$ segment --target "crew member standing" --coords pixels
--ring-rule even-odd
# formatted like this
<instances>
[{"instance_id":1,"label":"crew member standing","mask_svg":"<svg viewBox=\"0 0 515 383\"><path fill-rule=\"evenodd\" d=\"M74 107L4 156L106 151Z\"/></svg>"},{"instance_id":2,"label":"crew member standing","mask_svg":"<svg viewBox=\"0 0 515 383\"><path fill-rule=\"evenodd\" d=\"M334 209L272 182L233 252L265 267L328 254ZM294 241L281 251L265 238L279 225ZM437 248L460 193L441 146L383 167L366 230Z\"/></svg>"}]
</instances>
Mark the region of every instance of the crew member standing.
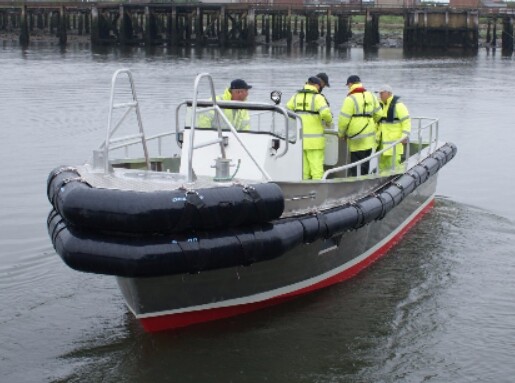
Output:
<instances>
[{"instance_id":1,"label":"crew member standing","mask_svg":"<svg viewBox=\"0 0 515 383\"><path fill-rule=\"evenodd\" d=\"M404 153L403 143L407 143L409 135L411 131L411 121L407 107L400 101L398 96L394 96L391 86L387 85L383 85L377 93L379 93L380 103L382 107L382 116L379 121L377 139L379 144L378 149L380 150L392 144L403 136L407 136L405 140L395 146L395 156L393 147L382 153L379 162L379 170L383 171L400 168L402 154Z\"/></svg>"},{"instance_id":2,"label":"crew member standing","mask_svg":"<svg viewBox=\"0 0 515 383\"><path fill-rule=\"evenodd\" d=\"M237 101L241 102L246 101L249 91L253 86L247 84L243 79L236 79L231 82L229 87L225 90L223 94L216 97L217 100L222 101ZM226 117L237 130L242 131L250 129L250 117L249 112L245 109L224 109L223 111ZM215 121L216 121L214 112L210 111L199 116L198 126L201 128L217 128Z\"/></svg>"},{"instance_id":3,"label":"crew member standing","mask_svg":"<svg viewBox=\"0 0 515 383\"><path fill-rule=\"evenodd\" d=\"M303 126L303 179L321 179L323 175L324 171L323 167L325 142L324 131L324 123L328 126L332 124L332 115L325 99L319 92L321 85L321 80L315 76L309 78L304 88L298 91L287 103L287 108L300 115Z\"/></svg>"},{"instance_id":4,"label":"crew member standing","mask_svg":"<svg viewBox=\"0 0 515 383\"><path fill-rule=\"evenodd\" d=\"M347 78L348 93L343 102L338 121L339 136L347 140L348 149L350 153L351 162L355 162L366 158L371 155L373 149L377 147L376 138L376 123L381 117L381 108L377 99L373 94L365 89L362 84L360 78L356 75L352 75ZM369 174L369 162L361 163L361 175ZM357 176L357 167L350 168L350 176Z\"/></svg>"}]
</instances>

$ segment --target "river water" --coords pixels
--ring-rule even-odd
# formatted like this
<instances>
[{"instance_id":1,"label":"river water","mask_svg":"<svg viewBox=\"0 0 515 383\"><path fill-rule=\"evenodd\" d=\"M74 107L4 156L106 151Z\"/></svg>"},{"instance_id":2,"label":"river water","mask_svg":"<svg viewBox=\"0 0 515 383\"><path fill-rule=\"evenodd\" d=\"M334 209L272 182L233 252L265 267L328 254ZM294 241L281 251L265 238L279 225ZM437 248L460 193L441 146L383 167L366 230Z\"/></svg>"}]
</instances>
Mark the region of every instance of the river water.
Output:
<instances>
[{"instance_id":1,"label":"river water","mask_svg":"<svg viewBox=\"0 0 515 383\"><path fill-rule=\"evenodd\" d=\"M8 383L39 382L456 382L512 382L515 375L515 249L515 205L512 198L515 130L511 96L515 87L515 59L483 50L471 57L427 56L407 57L398 49L383 49L367 55L360 48L326 53L323 49L287 52L282 48L257 48L253 53L245 50L187 49L175 51L138 49L92 51L88 44L76 44L64 50L44 42L22 51L15 43L4 42L0 49L1 172L0 177L0 381ZM440 173L435 207L388 255L352 280L275 307L235 318L172 332L146 334L127 310L113 278L76 272L66 267L54 251L46 231L46 216L50 207L46 197L46 176L57 165L83 163L105 136L111 74L122 66L133 69L145 127L149 130L171 126L176 104L190 95L196 73L211 72L219 94L232 78L242 77L253 85L249 98L265 101L272 89L280 89L287 98L311 76L321 71L329 73L331 86L325 92L336 115L344 98L346 76L357 73L371 90L387 81L408 105L412 116L439 117L441 139L456 143L459 154Z\"/></svg>"}]
</instances>

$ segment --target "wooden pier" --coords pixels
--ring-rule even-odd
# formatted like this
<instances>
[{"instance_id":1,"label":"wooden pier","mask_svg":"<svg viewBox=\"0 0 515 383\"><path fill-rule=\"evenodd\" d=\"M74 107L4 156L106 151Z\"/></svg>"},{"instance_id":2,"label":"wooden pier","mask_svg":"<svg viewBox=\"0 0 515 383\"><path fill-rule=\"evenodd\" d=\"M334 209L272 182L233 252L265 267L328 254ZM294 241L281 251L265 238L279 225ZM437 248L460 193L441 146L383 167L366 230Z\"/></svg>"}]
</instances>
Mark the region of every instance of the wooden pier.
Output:
<instances>
[{"instance_id":1,"label":"wooden pier","mask_svg":"<svg viewBox=\"0 0 515 383\"><path fill-rule=\"evenodd\" d=\"M338 46L347 43L352 35L352 18L358 16L364 18L364 31L363 46L366 50L380 43L379 22L381 16L395 15L404 18L403 35L404 50L451 49L478 50L479 16L487 16L489 40L496 42L498 20L502 20L502 41L503 53L513 54L513 22L514 14L502 13L494 9L456 9L445 7L422 8L417 6L405 7L365 6L361 3L354 4L290 3L286 0L263 2L217 3L201 3L105 2L25 2L17 3L0 1L0 34L10 33L17 35L22 46L28 46L34 37L43 35L53 37L62 45L66 45L70 36L88 36L93 45L132 45L203 46L207 45L252 47L258 43L268 44L282 40L290 48L294 39L299 45L315 43Z\"/></svg>"}]
</instances>

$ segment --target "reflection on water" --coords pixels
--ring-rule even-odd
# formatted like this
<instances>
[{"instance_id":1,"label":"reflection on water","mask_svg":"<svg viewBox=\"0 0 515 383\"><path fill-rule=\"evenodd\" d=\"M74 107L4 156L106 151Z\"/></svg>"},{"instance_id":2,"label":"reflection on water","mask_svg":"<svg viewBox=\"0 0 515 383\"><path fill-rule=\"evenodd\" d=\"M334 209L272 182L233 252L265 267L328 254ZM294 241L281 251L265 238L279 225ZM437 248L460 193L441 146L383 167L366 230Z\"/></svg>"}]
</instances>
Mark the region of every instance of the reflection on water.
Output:
<instances>
[{"instance_id":1,"label":"reflection on water","mask_svg":"<svg viewBox=\"0 0 515 383\"><path fill-rule=\"evenodd\" d=\"M327 50L322 48L286 51L284 47L258 47L254 50L135 48L125 50L109 47L91 50L88 44L70 46L63 50L54 45L41 45L22 50L4 43L0 50L1 73L0 113L2 121L0 224L0 340L0 368L3 382L53 381L58 382L236 381L241 382L381 382L418 381L453 382L484 381L507 382L515 372L512 361L515 333L511 320L514 314L513 252L515 207L510 202L513 179L505 175L504 164L512 164L512 116L506 112L507 85L515 73L512 60L481 52L477 57L419 55L410 58L397 49L382 49L368 54L359 49ZM327 72L332 86L324 90L334 115L338 114L346 90L344 83L349 74L359 74L371 91L387 80L402 97L413 116L440 117L440 137L458 144L458 156L440 173L436 207L391 252L367 271L348 282L261 312L173 332L146 335L126 308L113 278L76 272L66 267L53 250L45 226L49 206L45 193L46 178L50 170L60 165L83 163L105 136L111 74L121 67L130 67L134 72L143 121L149 134L171 126L176 105L190 95L196 73L211 72L219 94L233 77L242 77L252 84L251 100L268 100L271 89L280 89L286 101L313 73Z\"/></svg>"}]
</instances>

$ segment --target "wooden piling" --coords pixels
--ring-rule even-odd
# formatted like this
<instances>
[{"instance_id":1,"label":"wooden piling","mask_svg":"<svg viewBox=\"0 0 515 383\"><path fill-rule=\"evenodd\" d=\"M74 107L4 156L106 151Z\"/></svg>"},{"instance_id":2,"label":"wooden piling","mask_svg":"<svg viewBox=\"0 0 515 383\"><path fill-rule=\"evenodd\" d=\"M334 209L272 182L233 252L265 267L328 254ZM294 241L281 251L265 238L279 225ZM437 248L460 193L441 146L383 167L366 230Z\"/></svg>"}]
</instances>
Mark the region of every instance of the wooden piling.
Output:
<instances>
[{"instance_id":1,"label":"wooden piling","mask_svg":"<svg viewBox=\"0 0 515 383\"><path fill-rule=\"evenodd\" d=\"M301 20L300 29L299 37L299 41L300 47L303 47L305 37L304 26L304 20L305 19Z\"/></svg>"},{"instance_id":2,"label":"wooden piling","mask_svg":"<svg viewBox=\"0 0 515 383\"><path fill-rule=\"evenodd\" d=\"M128 13L125 9L124 5L119 5L119 12L120 16L119 19L119 28L118 26L119 34L119 42L121 46L127 45L131 42L133 35L132 19Z\"/></svg>"},{"instance_id":3,"label":"wooden piling","mask_svg":"<svg viewBox=\"0 0 515 383\"><path fill-rule=\"evenodd\" d=\"M84 34L84 16L82 13L78 15L77 33L80 37L81 36Z\"/></svg>"},{"instance_id":4,"label":"wooden piling","mask_svg":"<svg viewBox=\"0 0 515 383\"><path fill-rule=\"evenodd\" d=\"M195 19L194 25L195 27L195 44L201 47L204 43L203 19L203 10L201 7L197 7L196 10L194 17Z\"/></svg>"},{"instance_id":5,"label":"wooden piling","mask_svg":"<svg viewBox=\"0 0 515 383\"><path fill-rule=\"evenodd\" d=\"M511 56L514 50L513 21L512 17L504 17L503 20L502 44L502 56Z\"/></svg>"},{"instance_id":6,"label":"wooden piling","mask_svg":"<svg viewBox=\"0 0 515 383\"><path fill-rule=\"evenodd\" d=\"M332 22L331 12L332 11L328 10L326 16L326 22L327 26L326 31L326 37L325 42L326 40L326 46L328 49L328 51L331 47L332 38L331 31L332 33L331 20Z\"/></svg>"},{"instance_id":7,"label":"wooden piling","mask_svg":"<svg viewBox=\"0 0 515 383\"><path fill-rule=\"evenodd\" d=\"M35 15L31 12L32 13L27 12L27 17L29 34L33 32L34 32L35 24Z\"/></svg>"},{"instance_id":8,"label":"wooden piling","mask_svg":"<svg viewBox=\"0 0 515 383\"><path fill-rule=\"evenodd\" d=\"M148 5L144 7L144 17L143 28L144 32L143 37L144 35L143 40L146 46L150 46L153 45L154 29L153 20L153 16Z\"/></svg>"},{"instance_id":9,"label":"wooden piling","mask_svg":"<svg viewBox=\"0 0 515 383\"><path fill-rule=\"evenodd\" d=\"M363 43L363 49L369 49L376 46L380 43L379 30L379 15L370 13L368 10L365 19L365 27Z\"/></svg>"},{"instance_id":10,"label":"wooden piling","mask_svg":"<svg viewBox=\"0 0 515 383\"><path fill-rule=\"evenodd\" d=\"M490 44L491 40L491 22L490 17L487 22L487 26L486 41L487 44Z\"/></svg>"},{"instance_id":11,"label":"wooden piling","mask_svg":"<svg viewBox=\"0 0 515 383\"><path fill-rule=\"evenodd\" d=\"M477 50L479 47L479 16L476 12L475 14L470 12L471 13L467 13L467 22L465 34L465 41L464 43L466 48L473 50Z\"/></svg>"},{"instance_id":12,"label":"wooden piling","mask_svg":"<svg viewBox=\"0 0 515 383\"><path fill-rule=\"evenodd\" d=\"M312 42L316 42L318 39L320 35L319 30L319 24L318 15L315 13L310 13L307 15L306 26L306 43Z\"/></svg>"},{"instance_id":13,"label":"wooden piling","mask_svg":"<svg viewBox=\"0 0 515 383\"><path fill-rule=\"evenodd\" d=\"M100 42L100 36L99 19L99 15L98 8L96 7L92 7L91 14L91 31L90 35L91 37L91 41L93 45L98 45Z\"/></svg>"},{"instance_id":14,"label":"wooden piling","mask_svg":"<svg viewBox=\"0 0 515 383\"><path fill-rule=\"evenodd\" d=\"M494 18L493 30L492 45L495 48L497 44L497 18Z\"/></svg>"},{"instance_id":15,"label":"wooden piling","mask_svg":"<svg viewBox=\"0 0 515 383\"><path fill-rule=\"evenodd\" d=\"M29 28L27 18L27 9L26 5L21 7L20 28L20 34L19 41L21 46L23 47L27 47L29 43Z\"/></svg>"},{"instance_id":16,"label":"wooden piling","mask_svg":"<svg viewBox=\"0 0 515 383\"><path fill-rule=\"evenodd\" d=\"M255 10L253 9L249 9L246 19L247 20L246 27L247 36L246 37L246 42L247 46L252 47L255 45L255 38L256 34L255 25L255 17L256 19Z\"/></svg>"},{"instance_id":17,"label":"wooden piling","mask_svg":"<svg viewBox=\"0 0 515 383\"><path fill-rule=\"evenodd\" d=\"M269 44L271 40L270 23L270 18L271 17L267 16L265 22L265 41L268 45Z\"/></svg>"},{"instance_id":18,"label":"wooden piling","mask_svg":"<svg viewBox=\"0 0 515 383\"><path fill-rule=\"evenodd\" d=\"M38 13L36 16L36 28L41 31L42 30L45 28L44 19L43 14L42 13Z\"/></svg>"},{"instance_id":19,"label":"wooden piling","mask_svg":"<svg viewBox=\"0 0 515 383\"><path fill-rule=\"evenodd\" d=\"M277 27L278 21L278 17L276 14L272 14L271 17L271 39L272 41L276 41L278 38L278 25Z\"/></svg>"},{"instance_id":20,"label":"wooden piling","mask_svg":"<svg viewBox=\"0 0 515 383\"><path fill-rule=\"evenodd\" d=\"M91 13L83 13L84 25L84 32L89 35L91 31Z\"/></svg>"},{"instance_id":21,"label":"wooden piling","mask_svg":"<svg viewBox=\"0 0 515 383\"><path fill-rule=\"evenodd\" d=\"M168 13L167 20L168 18L167 27L167 39L170 46L175 47L178 45L177 32L177 10L175 6L173 6L169 15Z\"/></svg>"},{"instance_id":22,"label":"wooden piling","mask_svg":"<svg viewBox=\"0 0 515 383\"><path fill-rule=\"evenodd\" d=\"M65 46L67 42L67 15L66 10L64 6L61 6L59 9L58 19L57 34L60 47L61 46Z\"/></svg>"},{"instance_id":23,"label":"wooden piling","mask_svg":"<svg viewBox=\"0 0 515 383\"><path fill-rule=\"evenodd\" d=\"M227 36L228 28L227 21L226 8L227 7L223 6L220 9L220 25L219 42L219 46L224 47L226 47L227 43Z\"/></svg>"},{"instance_id":24,"label":"wooden piling","mask_svg":"<svg viewBox=\"0 0 515 383\"><path fill-rule=\"evenodd\" d=\"M292 46L293 35L292 32L292 26L291 28L292 23L291 8L289 8L288 11L288 13L286 17L286 35L287 49L290 50Z\"/></svg>"},{"instance_id":25,"label":"wooden piling","mask_svg":"<svg viewBox=\"0 0 515 383\"><path fill-rule=\"evenodd\" d=\"M335 45L339 45L345 43L347 43L352 35L351 26L351 16L342 14L339 14L335 23L335 38L334 36Z\"/></svg>"}]
</instances>

